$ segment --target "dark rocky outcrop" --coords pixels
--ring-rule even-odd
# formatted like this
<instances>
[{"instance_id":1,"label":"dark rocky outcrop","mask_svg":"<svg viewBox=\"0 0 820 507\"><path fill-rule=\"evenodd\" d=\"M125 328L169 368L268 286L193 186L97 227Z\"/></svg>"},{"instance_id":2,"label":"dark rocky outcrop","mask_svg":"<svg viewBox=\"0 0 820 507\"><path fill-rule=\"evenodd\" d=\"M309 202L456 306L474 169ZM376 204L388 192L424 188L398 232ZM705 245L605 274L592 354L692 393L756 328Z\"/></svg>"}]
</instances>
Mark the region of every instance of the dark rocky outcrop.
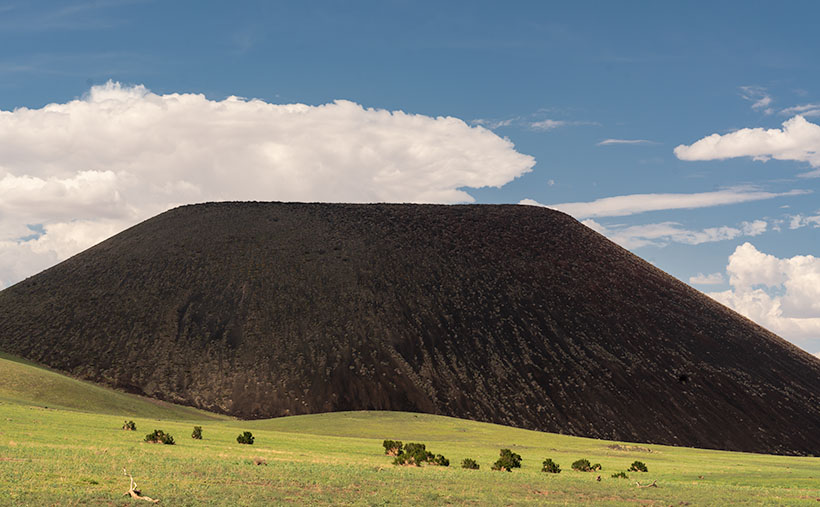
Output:
<instances>
[{"instance_id":1,"label":"dark rocky outcrop","mask_svg":"<svg viewBox=\"0 0 820 507\"><path fill-rule=\"evenodd\" d=\"M153 218L0 293L0 348L81 377L158 398L248 418L357 409L420 411L569 434L632 441L787 454L820 454L820 361L643 261L562 213L528 206L341 205L337 204L216 203L180 207Z\"/></svg>"}]
</instances>

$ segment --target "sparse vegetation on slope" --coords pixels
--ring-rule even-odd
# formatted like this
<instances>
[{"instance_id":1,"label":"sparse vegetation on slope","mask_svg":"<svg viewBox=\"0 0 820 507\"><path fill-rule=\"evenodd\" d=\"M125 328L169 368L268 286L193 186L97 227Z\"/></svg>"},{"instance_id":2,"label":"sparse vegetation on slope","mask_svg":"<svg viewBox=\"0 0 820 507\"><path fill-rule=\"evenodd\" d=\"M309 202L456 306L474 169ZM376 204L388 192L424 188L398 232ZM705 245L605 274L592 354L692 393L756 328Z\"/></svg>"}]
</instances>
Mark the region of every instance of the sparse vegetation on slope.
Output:
<instances>
[{"instance_id":1,"label":"sparse vegetation on slope","mask_svg":"<svg viewBox=\"0 0 820 507\"><path fill-rule=\"evenodd\" d=\"M238 421L208 422L208 440L180 439L174 446L138 445L143 436L119 430L123 417L48 409L2 401L0 405L0 501L16 505L91 504L122 504L128 478L123 482L123 466L139 483L139 491L164 505L361 504L476 504L480 505L559 504L649 504L667 505L766 504L784 505L814 502L820 495L817 477L819 458L795 458L652 446L651 472L642 476L641 485L659 485L640 489L632 482L606 477L596 483L593 475L564 473L551 476L547 485L541 469L543 456L548 452L557 463L568 463L583 454L613 469L626 469L634 459L634 452L610 449L611 442L534 432L437 416L401 413L339 413L254 422L253 432L259 436L254 447L236 445L235 436L248 422ZM506 442L522 456L522 466L513 474L499 474L486 469L466 470L459 467L391 467L381 445L385 433L409 442L422 440L444 455L467 453L478 463L492 463L499 455L497 442ZM162 429L173 434L190 431L190 421L162 421ZM152 420L135 418L138 428L153 425Z\"/></svg>"}]
</instances>

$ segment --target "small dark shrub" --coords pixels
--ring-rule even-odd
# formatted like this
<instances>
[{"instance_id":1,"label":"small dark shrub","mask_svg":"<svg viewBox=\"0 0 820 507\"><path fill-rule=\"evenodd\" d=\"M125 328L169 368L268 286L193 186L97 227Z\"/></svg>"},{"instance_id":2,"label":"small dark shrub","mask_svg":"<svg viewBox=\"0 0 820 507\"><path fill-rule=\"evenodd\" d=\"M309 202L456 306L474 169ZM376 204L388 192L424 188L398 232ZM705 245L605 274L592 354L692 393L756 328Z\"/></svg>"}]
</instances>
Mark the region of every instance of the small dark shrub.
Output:
<instances>
[{"instance_id":1,"label":"small dark shrub","mask_svg":"<svg viewBox=\"0 0 820 507\"><path fill-rule=\"evenodd\" d=\"M136 431L136 426L134 422L135 421L125 421L123 426L122 429L128 431Z\"/></svg>"},{"instance_id":2,"label":"small dark shrub","mask_svg":"<svg viewBox=\"0 0 820 507\"><path fill-rule=\"evenodd\" d=\"M593 471L602 470L602 466L600 463L596 463L591 466L591 470Z\"/></svg>"},{"instance_id":3,"label":"small dark shrub","mask_svg":"<svg viewBox=\"0 0 820 507\"><path fill-rule=\"evenodd\" d=\"M644 463L640 461L634 461L631 465L628 471L637 472L648 472L647 466Z\"/></svg>"},{"instance_id":4,"label":"small dark shrub","mask_svg":"<svg viewBox=\"0 0 820 507\"><path fill-rule=\"evenodd\" d=\"M462 462L461 467L466 469L477 470L480 468L480 465L474 460L470 458L465 458Z\"/></svg>"},{"instance_id":5,"label":"small dark shrub","mask_svg":"<svg viewBox=\"0 0 820 507\"><path fill-rule=\"evenodd\" d=\"M407 443L404 447L402 452L399 453L394 460L394 464L403 465L411 465L420 466L426 462L432 462L435 457L432 453L426 450L425 444L419 443Z\"/></svg>"},{"instance_id":6,"label":"small dark shrub","mask_svg":"<svg viewBox=\"0 0 820 507\"><path fill-rule=\"evenodd\" d=\"M402 443L393 441L385 441L384 444L386 454L393 452L397 452L393 461L394 465L411 465L420 466L425 463L441 466L449 466L449 460L441 454L435 455L431 452L426 450L425 444L419 443L408 443L402 447Z\"/></svg>"},{"instance_id":7,"label":"small dark shrub","mask_svg":"<svg viewBox=\"0 0 820 507\"><path fill-rule=\"evenodd\" d=\"M521 468L521 455L514 453L509 449L500 449L500 458L491 466L492 470L498 470L511 472L513 468Z\"/></svg>"},{"instance_id":8,"label":"small dark shrub","mask_svg":"<svg viewBox=\"0 0 820 507\"><path fill-rule=\"evenodd\" d=\"M174 445L175 443L173 437L169 434L165 433L164 431L155 429L151 434L146 435L145 440L147 442L156 443L160 443L168 445Z\"/></svg>"},{"instance_id":9,"label":"small dark shrub","mask_svg":"<svg viewBox=\"0 0 820 507\"><path fill-rule=\"evenodd\" d=\"M551 459L547 458L543 463L542 472L553 473L555 474L560 473L560 466Z\"/></svg>"},{"instance_id":10,"label":"small dark shrub","mask_svg":"<svg viewBox=\"0 0 820 507\"><path fill-rule=\"evenodd\" d=\"M574 462L573 462L571 466L573 470L581 471L586 472L592 471L592 467L588 459L580 459Z\"/></svg>"},{"instance_id":11,"label":"small dark shrub","mask_svg":"<svg viewBox=\"0 0 820 507\"><path fill-rule=\"evenodd\" d=\"M245 431L237 437L237 442L241 444L245 444L252 445L254 442L254 438L251 432L247 431Z\"/></svg>"},{"instance_id":12,"label":"small dark shrub","mask_svg":"<svg viewBox=\"0 0 820 507\"><path fill-rule=\"evenodd\" d=\"M384 440L383 444L385 451L385 455L397 456L402 453L403 449L402 448L402 441Z\"/></svg>"},{"instance_id":13,"label":"small dark shrub","mask_svg":"<svg viewBox=\"0 0 820 507\"><path fill-rule=\"evenodd\" d=\"M615 473L610 477L615 478L621 478L628 479L628 475L624 472L623 471Z\"/></svg>"},{"instance_id":14,"label":"small dark shrub","mask_svg":"<svg viewBox=\"0 0 820 507\"><path fill-rule=\"evenodd\" d=\"M192 434L192 438L195 439L202 439L202 427L200 426L194 426Z\"/></svg>"},{"instance_id":15,"label":"small dark shrub","mask_svg":"<svg viewBox=\"0 0 820 507\"><path fill-rule=\"evenodd\" d=\"M436 454L432 461L433 464L446 467L450 464L449 460L442 455L440 454Z\"/></svg>"}]
</instances>

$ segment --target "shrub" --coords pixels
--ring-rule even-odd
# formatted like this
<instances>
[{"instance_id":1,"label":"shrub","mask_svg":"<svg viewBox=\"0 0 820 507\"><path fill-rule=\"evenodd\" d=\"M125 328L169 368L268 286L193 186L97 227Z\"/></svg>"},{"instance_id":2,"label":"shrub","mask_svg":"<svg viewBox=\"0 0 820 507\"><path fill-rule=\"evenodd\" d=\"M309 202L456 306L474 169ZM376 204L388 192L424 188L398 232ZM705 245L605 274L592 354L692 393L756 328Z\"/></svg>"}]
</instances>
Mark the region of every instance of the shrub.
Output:
<instances>
[{"instance_id":1,"label":"shrub","mask_svg":"<svg viewBox=\"0 0 820 507\"><path fill-rule=\"evenodd\" d=\"M623 471L615 473L610 477L615 478L621 478L628 479L628 475L624 472Z\"/></svg>"},{"instance_id":2,"label":"shrub","mask_svg":"<svg viewBox=\"0 0 820 507\"><path fill-rule=\"evenodd\" d=\"M431 452L426 450L425 444L419 443L408 443L402 447L402 442L388 441L386 440L383 444L385 448L385 453L389 454L394 451L397 452L393 461L394 465L411 465L420 466L425 463L441 466L449 466L449 460L441 454L435 455Z\"/></svg>"},{"instance_id":3,"label":"shrub","mask_svg":"<svg viewBox=\"0 0 820 507\"><path fill-rule=\"evenodd\" d=\"M474 460L470 458L465 458L462 462L461 467L466 469L477 470L480 468L480 465Z\"/></svg>"},{"instance_id":4,"label":"shrub","mask_svg":"<svg viewBox=\"0 0 820 507\"><path fill-rule=\"evenodd\" d=\"M542 472L553 473L555 474L560 473L560 466L551 459L547 458L544 462L543 460Z\"/></svg>"},{"instance_id":5,"label":"shrub","mask_svg":"<svg viewBox=\"0 0 820 507\"><path fill-rule=\"evenodd\" d=\"M432 453L426 450L425 444L417 443L409 443L405 446L404 453L411 457L414 462L418 465L422 463L427 461L431 461L434 457Z\"/></svg>"},{"instance_id":6,"label":"shrub","mask_svg":"<svg viewBox=\"0 0 820 507\"><path fill-rule=\"evenodd\" d=\"M404 446L403 450L398 454L394 460L394 464L403 465L410 465L421 466L422 463L433 461L435 457L432 453L426 450L425 444L419 443L409 443Z\"/></svg>"},{"instance_id":7,"label":"shrub","mask_svg":"<svg viewBox=\"0 0 820 507\"><path fill-rule=\"evenodd\" d=\"M628 471L639 472L648 472L647 466L642 462L640 461L634 461L631 465Z\"/></svg>"},{"instance_id":8,"label":"shrub","mask_svg":"<svg viewBox=\"0 0 820 507\"><path fill-rule=\"evenodd\" d=\"M194 426L192 434L192 438L195 439L202 439L202 427L200 426Z\"/></svg>"},{"instance_id":9,"label":"shrub","mask_svg":"<svg viewBox=\"0 0 820 507\"><path fill-rule=\"evenodd\" d=\"M383 445L385 449L385 455L397 456L402 453L402 441L384 440Z\"/></svg>"},{"instance_id":10,"label":"shrub","mask_svg":"<svg viewBox=\"0 0 820 507\"><path fill-rule=\"evenodd\" d=\"M432 463L436 465L441 466L448 467L450 463L449 460L442 455L441 454L437 454L433 460Z\"/></svg>"},{"instance_id":11,"label":"shrub","mask_svg":"<svg viewBox=\"0 0 820 507\"><path fill-rule=\"evenodd\" d=\"M591 466L591 470L594 471L598 470L602 470L602 466L600 463L596 463Z\"/></svg>"},{"instance_id":12,"label":"shrub","mask_svg":"<svg viewBox=\"0 0 820 507\"><path fill-rule=\"evenodd\" d=\"M573 462L571 466L573 470L581 471L586 472L592 471L592 467L588 459L580 459L574 462Z\"/></svg>"},{"instance_id":13,"label":"shrub","mask_svg":"<svg viewBox=\"0 0 820 507\"><path fill-rule=\"evenodd\" d=\"M123 426L122 429L128 431L136 431L136 426L134 422L135 421L125 421Z\"/></svg>"},{"instance_id":14,"label":"shrub","mask_svg":"<svg viewBox=\"0 0 820 507\"><path fill-rule=\"evenodd\" d=\"M252 445L254 442L254 438L251 432L247 431L245 431L237 437L237 442L241 444L245 444Z\"/></svg>"},{"instance_id":15,"label":"shrub","mask_svg":"<svg viewBox=\"0 0 820 507\"><path fill-rule=\"evenodd\" d=\"M509 449L500 449L500 458L492 465L492 470L498 470L511 472L513 468L521 468L521 455L514 453Z\"/></svg>"},{"instance_id":16,"label":"shrub","mask_svg":"<svg viewBox=\"0 0 820 507\"><path fill-rule=\"evenodd\" d=\"M156 443L160 443L168 445L174 445L175 443L173 437L169 434L165 433L164 431L155 429L152 433L146 435L145 440L147 442Z\"/></svg>"}]
</instances>

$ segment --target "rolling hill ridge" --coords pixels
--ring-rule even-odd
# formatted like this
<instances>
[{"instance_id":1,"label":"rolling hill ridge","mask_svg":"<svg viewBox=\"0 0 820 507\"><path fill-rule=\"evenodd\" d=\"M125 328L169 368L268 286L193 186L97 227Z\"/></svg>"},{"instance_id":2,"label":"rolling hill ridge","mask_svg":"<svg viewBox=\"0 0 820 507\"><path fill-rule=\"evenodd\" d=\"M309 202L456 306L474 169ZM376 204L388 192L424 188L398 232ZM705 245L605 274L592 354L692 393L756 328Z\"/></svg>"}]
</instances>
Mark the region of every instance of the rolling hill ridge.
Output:
<instances>
[{"instance_id":1,"label":"rolling hill ridge","mask_svg":"<svg viewBox=\"0 0 820 507\"><path fill-rule=\"evenodd\" d=\"M211 203L177 208L141 223L56 266L0 292L0 349L78 376L151 397L246 418L351 410L392 410L424 412L597 438L784 454L820 454L820 361L642 260L564 214L543 208L509 205L496 206L370 205L274 203Z\"/></svg>"}]
</instances>

